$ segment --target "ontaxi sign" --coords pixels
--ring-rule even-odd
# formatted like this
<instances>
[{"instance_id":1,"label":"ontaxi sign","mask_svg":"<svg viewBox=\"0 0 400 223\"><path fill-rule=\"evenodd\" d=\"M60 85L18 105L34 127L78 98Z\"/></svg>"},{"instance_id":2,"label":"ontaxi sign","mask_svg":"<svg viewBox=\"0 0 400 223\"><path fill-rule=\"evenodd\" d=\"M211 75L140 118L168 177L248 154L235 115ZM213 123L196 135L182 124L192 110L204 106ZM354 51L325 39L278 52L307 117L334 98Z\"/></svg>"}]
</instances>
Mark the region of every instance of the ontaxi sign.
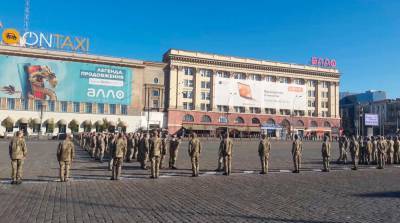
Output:
<instances>
[{"instance_id":1,"label":"ontaxi sign","mask_svg":"<svg viewBox=\"0 0 400 223\"><path fill-rule=\"evenodd\" d=\"M336 60L334 59L324 58L326 59L316 57L312 57L311 60L311 65L325 67L330 67L335 68L336 66Z\"/></svg>"}]
</instances>

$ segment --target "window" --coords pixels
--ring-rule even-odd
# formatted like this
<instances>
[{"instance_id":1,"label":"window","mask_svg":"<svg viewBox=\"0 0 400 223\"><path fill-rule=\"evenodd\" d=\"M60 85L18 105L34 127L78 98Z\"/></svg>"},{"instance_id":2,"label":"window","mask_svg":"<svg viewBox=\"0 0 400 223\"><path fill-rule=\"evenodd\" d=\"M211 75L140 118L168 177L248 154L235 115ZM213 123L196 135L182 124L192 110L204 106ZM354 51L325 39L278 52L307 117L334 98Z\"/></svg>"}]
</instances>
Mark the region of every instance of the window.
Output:
<instances>
[{"instance_id":1,"label":"window","mask_svg":"<svg viewBox=\"0 0 400 223\"><path fill-rule=\"evenodd\" d=\"M285 83L285 84L289 83L289 78L285 77L280 77L279 80L280 83Z\"/></svg>"},{"instance_id":2,"label":"window","mask_svg":"<svg viewBox=\"0 0 400 223\"><path fill-rule=\"evenodd\" d=\"M210 100L210 93L208 92L201 92L201 99L204 100Z\"/></svg>"},{"instance_id":3,"label":"window","mask_svg":"<svg viewBox=\"0 0 400 223\"><path fill-rule=\"evenodd\" d=\"M289 109L280 109L280 114L283 115L290 115L290 113L291 113Z\"/></svg>"},{"instance_id":4,"label":"window","mask_svg":"<svg viewBox=\"0 0 400 223\"><path fill-rule=\"evenodd\" d=\"M50 112L54 112L55 110L55 101L48 101L48 108Z\"/></svg>"},{"instance_id":5,"label":"window","mask_svg":"<svg viewBox=\"0 0 400 223\"><path fill-rule=\"evenodd\" d=\"M322 92L321 95L322 93L322 98L328 98L329 97L329 93L327 92Z\"/></svg>"},{"instance_id":6,"label":"window","mask_svg":"<svg viewBox=\"0 0 400 223\"><path fill-rule=\"evenodd\" d=\"M315 87L316 83L316 81L314 80L309 80L308 82L308 86L313 87Z\"/></svg>"},{"instance_id":7,"label":"window","mask_svg":"<svg viewBox=\"0 0 400 223\"><path fill-rule=\"evenodd\" d=\"M153 100L152 105L153 103L153 108L159 108L159 100Z\"/></svg>"},{"instance_id":8,"label":"window","mask_svg":"<svg viewBox=\"0 0 400 223\"><path fill-rule=\"evenodd\" d=\"M313 115L313 111L312 110L308 110L308 116L312 116Z\"/></svg>"},{"instance_id":9,"label":"window","mask_svg":"<svg viewBox=\"0 0 400 223\"><path fill-rule=\"evenodd\" d=\"M210 117L211 116L205 115L203 115L201 121L202 122L207 123L211 123L212 121Z\"/></svg>"},{"instance_id":10,"label":"window","mask_svg":"<svg viewBox=\"0 0 400 223\"><path fill-rule=\"evenodd\" d=\"M245 107L239 106L234 106L234 111L237 113L245 113Z\"/></svg>"},{"instance_id":11,"label":"window","mask_svg":"<svg viewBox=\"0 0 400 223\"><path fill-rule=\"evenodd\" d=\"M308 97L315 97L315 90L309 90L308 93Z\"/></svg>"},{"instance_id":12,"label":"window","mask_svg":"<svg viewBox=\"0 0 400 223\"><path fill-rule=\"evenodd\" d=\"M188 114L187 114L183 117L183 121L188 122L194 122L194 117L192 115Z\"/></svg>"},{"instance_id":13,"label":"window","mask_svg":"<svg viewBox=\"0 0 400 223\"><path fill-rule=\"evenodd\" d=\"M234 122L237 124L244 124L244 119L241 117L237 117Z\"/></svg>"},{"instance_id":14,"label":"window","mask_svg":"<svg viewBox=\"0 0 400 223\"><path fill-rule=\"evenodd\" d=\"M308 100L308 107L315 107L315 101L313 100Z\"/></svg>"},{"instance_id":15,"label":"window","mask_svg":"<svg viewBox=\"0 0 400 223\"><path fill-rule=\"evenodd\" d=\"M183 102L183 109L188 110L193 110L193 103L185 102Z\"/></svg>"},{"instance_id":16,"label":"window","mask_svg":"<svg viewBox=\"0 0 400 223\"><path fill-rule=\"evenodd\" d=\"M27 99L22 99L21 102L22 110L28 110L29 106L29 100Z\"/></svg>"},{"instance_id":17,"label":"window","mask_svg":"<svg viewBox=\"0 0 400 223\"><path fill-rule=\"evenodd\" d=\"M86 103L85 106L85 112L88 113L92 113L92 103Z\"/></svg>"},{"instance_id":18,"label":"window","mask_svg":"<svg viewBox=\"0 0 400 223\"><path fill-rule=\"evenodd\" d=\"M185 79L184 82L184 87L193 87L193 80L189 80Z\"/></svg>"},{"instance_id":19,"label":"window","mask_svg":"<svg viewBox=\"0 0 400 223\"><path fill-rule=\"evenodd\" d=\"M276 114L276 109L270 108L265 108L265 113L268 114Z\"/></svg>"},{"instance_id":20,"label":"window","mask_svg":"<svg viewBox=\"0 0 400 223\"><path fill-rule=\"evenodd\" d=\"M322 88L328 88L329 87L329 83L325 81L323 81L322 84Z\"/></svg>"},{"instance_id":21,"label":"window","mask_svg":"<svg viewBox=\"0 0 400 223\"><path fill-rule=\"evenodd\" d=\"M79 113L80 111L80 103L78 102L74 102L73 105L73 110L75 113Z\"/></svg>"},{"instance_id":22,"label":"window","mask_svg":"<svg viewBox=\"0 0 400 223\"><path fill-rule=\"evenodd\" d=\"M67 102L63 101L61 103L61 112L67 112Z\"/></svg>"},{"instance_id":23,"label":"window","mask_svg":"<svg viewBox=\"0 0 400 223\"><path fill-rule=\"evenodd\" d=\"M298 85L304 85L304 81L305 80L301 79L296 78L295 80L294 78L294 83Z\"/></svg>"},{"instance_id":24,"label":"window","mask_svg":"<svg viewBox=\"0 0 400 223\"><path fill-rule=\"evenodd\" d=\"M251 74L250 77L251 80L256 81L261 81L262 79L260 74Z\"/></svg>"},{"instance_id":25,"label":"window","mask_svg":"<svg viewBox=\"0 0 400 223\"><path fill-rule=\"evenodd\" d=\"M225 116L221 116L220 118L219 116L219 123L227 123L228 121L228 120Z\"/></svg>"},{"instance_id":26,"label":"window","mask_svg":"<svg viewBox=\"0 0 400 223\"><path fill-rule=\"evenodd\" d=\"M37 100L36 99L34 103L35 111L40 111L42 108L42 101Z\"/></svg>"},{"instance_id":27,"label":"window","mask_svg":"<svg viewBox=\"0 0 400 223\"><path fill-rule=\"evenodd\" d=\"M98 113L100 114L104 114L104 104L102 103L100 103L97 105L98 109Z\"/></svg>"},{"instance_id":28,"label":"window","mask_svg":"<svg viewBox=\"0 0 400 223\"><path fill-rule=\"evenodd\" d=\"M110 104L109 106L110 114L116 114L116 105L114 104Z\"/></svg>"},{"instance_id":29,"label":"window","mask_svg":"<svg viewBox=\"0 0 400 223\"><path fill-rule=\"evenodd\" d=\"M211 77L212 73L212 71L207 69L200 69L200 75L203 77Z\"/></svg>"},{"instance_id":30,"label":"window","mask_svg":"<svg viewBox=\"0 0 400 223\"><path fill-rule=\"evenodd\" d=\"M252 118L252 124L260 124L260 120L257 118Z\"/></svg>"},{"instance_id":31,"label":"window","mask_svg":"<svg viewBox=\"0 0 400 223\"><path fill-rule=\"evenodd\" d=\"M211 87L210 82L206 81L201 81L201 88L210 89L210 85Z\"/></svg>"},{"instance_id":32,"label":"window","mask_svg":"<svg viewBox=\"0 0 400 223\"><path fill-rule=\"evenodd\" d=\"M228 72L224 71L217 71L217 76L220 77L225 78L229 78L230 76Z\"/></svg>"},{"instance_id":33,"label":"window","mask_svg":"<svg viewBox=\"0 0 400 223\"><path fill-rule=\"evenodd\" d=\"M156 76L153 80L154 85L155 84L158 84L159 82L159 80Z\"/></svg>"},{"instance_id":34,"label":"window","mask_svg":"<svg viewBox=\"0 0 400 223\"><path fill-rule=\"evenodd\" d=\"M121 114L126 115L127 115L127 105L121 105Z\"/></svg>"},{"instance_id":35,"label":"window","mask_svg":"<svg viewBox=\"0 0 400 223\"><path fill-rule=\"evenodd\" d=\"M249 108L250 112L251 113L261 113L261 108L257 107L251 107Z\"/></svg>"},{"instance_id":36,"label":"window","mask_svg":"<svg viewBox=\"0 0 400 223\"><path fill-rule=\"evenodd\" d=\"M311 121L310 126L313 127L318 127L318 125L316 121Z\"/></svg>"},{"instance_id":37,"label":"window","mask_svg":"<svg viewBox=\"0 0 400 223\"><path fill-rule=\"evenodd\" d=\"M321 102L321 107L324 108L328 108L328 102Z\"/></svg>"},{"instance_id":38,"label":"window","mask_svg":"<svg viewBox=\"0 0 400 223\"><path fill-rule=\"evenodd\" d=\"M265 79L267 82L275 82L275 77L271 76L266 76Z\"/></svg>"},{"instance_id":39,"label":"window","mask_svg":"<svg viewBox=\"0 0 400 223\"><path fill-rule=\"evenodd\" d=\"M183 94L183 98L187 98L190 99L193 97L193 91L183 91L182 94Z\"/></svg>"},{"instance_id":40,"label":"window","mask_svg":"<svg viewBox=\"0 0 400 223\"><path fill-rule=\"evenodd\" d=\"M236 79L245 80L246 79L246 75L243 73L234 73L233 75L235 80Z\"/></svg>"},{"instance_id":41,"label":"window","mask_svg":"<svg viewBox=\"0 0 400 223\"><path fill-rule=\"evenodd\" d=\"M188 67L184 67L184 74L189 76L193 76L194 72L194 68Z\"/></svg>"},{"instance_id":42,"label":"window","mask_svg":"<svg viewBox=\"0 0 400 223\"><path fill-rule=\"evenodd\" d=\"M10 110L14 110L15 108L15 99L13 98L7 98L7 108Z\"/></svg>"},{"instance_id":43,"label":"window","mask_svg":"<svg viewBox=\"0 0 400 223\"><path fill-rule=\"evenodd\" d=\"M204 111L211 111L211 105L210 104L202 103L200 105L201 110Z\"/></svg>"},{"instance_id":44,"label":"window","mask_svg":"<svg viewBox=\"0 0 400 223\"><path fill-rule=\"evenodd\" d=\"M153 90L152 92L152 96L155 97L161 96L160 95L160 94L159 90Z\"/></svg>"},{"instance_id":45,"label":"window","mask_svg":"<svg viewBox=\"0 0 400 223\"><path fill-rule=\"evenodd\" d=\"M217 108L219 112L229 112L229 106L217 105Z\"/></svg>"}]
</instances>

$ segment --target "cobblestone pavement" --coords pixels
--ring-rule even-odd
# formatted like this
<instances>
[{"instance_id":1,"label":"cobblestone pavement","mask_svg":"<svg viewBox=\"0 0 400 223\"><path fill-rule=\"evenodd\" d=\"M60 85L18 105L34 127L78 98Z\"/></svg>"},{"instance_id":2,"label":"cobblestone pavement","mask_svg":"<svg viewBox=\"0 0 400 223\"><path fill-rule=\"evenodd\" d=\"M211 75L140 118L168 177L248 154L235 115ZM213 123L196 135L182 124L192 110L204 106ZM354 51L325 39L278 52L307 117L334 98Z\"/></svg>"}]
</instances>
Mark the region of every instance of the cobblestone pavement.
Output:
<instances>
[{"instance_id":1,"label":"cobblestone pavement","mask_svg":"<svg viewBox=\"0 0 400 223\"><path fill-rule=\"evenodd\" d=\"M380 171L371 166L364 166L358 171L351 171L348 166L332 164L334 170L329 173L320 172L321 166L320 143L309 142L305 143L303 165L303 172L299 174L288 173L292 167L289 142L274 142L270 160L271 173L266 175L258 175L259 161L257 154L257 141L243 141L234 143L233 174L228 178L212 171L216 168L217 143L210 141L204 143L205 150L202 154L200 168L203 174L198 178L191 178L190 164L187 154L187 143L183 143L180 149L178 171L161 170L162 177L157 180L149 179L149 171L139 170L137 162L124 165L122 180L117 182L108 180L110 176L106 163L101 164L90 159L85 151L77 147L77 156L72 167L72 180L67 183L57 183L58 166L55 156L57 141L32 141L28 143L29 154L24 167L24 184L17 186L9 184L10 166L6 142L0 142L0 222L398 222L400 201L400 166L392 166ZM333 158L337 158L337 145L334 144Z\"/></svg>"}]
</instances>

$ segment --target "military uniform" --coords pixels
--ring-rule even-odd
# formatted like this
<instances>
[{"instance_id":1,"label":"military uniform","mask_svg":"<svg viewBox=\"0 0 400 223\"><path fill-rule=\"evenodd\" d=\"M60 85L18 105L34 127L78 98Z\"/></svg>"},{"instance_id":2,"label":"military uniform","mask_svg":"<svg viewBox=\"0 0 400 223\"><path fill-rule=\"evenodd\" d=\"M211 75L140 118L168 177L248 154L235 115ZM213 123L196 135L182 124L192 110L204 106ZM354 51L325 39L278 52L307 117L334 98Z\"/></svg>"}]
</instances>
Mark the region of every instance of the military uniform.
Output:
<instances>
[{"instance_id":1,"label":"military uniform","mask_svg":"<svg viewBox=\"0 0 400 223\"><path fill-rule=\"evenodd\" d=\"M354 136L353 138L350 142L350 151L352 160L353 168L351 169L356 170L357 170L357 166L358 162L357 160L359 155L359 145L356 139L355 138Z\"/></svg>"},{"instance_id":2,"label":"military uniform","mask_svg":"<svg viewBox=\"0 0 400 223\"><path fill-rule=\"evenodd\" d=\"M140 140L139 143L138 160L142 169L147 169L148 156L149 152L149 140L147 136L143 136Z\"/></svg>"},{"instance_id":3,"label":"military uniform","mask_svg":"<svg viewBox=\"0 0 400 223\"><path fill-rule=\"evenodd\" d=\"M192 171L192 176L197 177L199 174L199 159L202 147L200 141L197 137L191 137L193 138L189 141L188 152L191 159Z\"/></svg>"},{"instance_id":4,"label":"military uniform","mask_svg":"<svg viewBox=\"0 0 400 223\"><path fill-rule=\"evenodd\" d=\"M106 145L106 143L104 139L105 138L102 134L100 135L99 135L97 144L98 148L97 155L97 159L101 160L100 161L100 162L104 162L103 161Z\"/></svg>"},{"instance_id":5,"label":"military uniform","mask_svg":"<svg viewBox=\"0 0 400 223\"><path fill-rule=\"evenodd\" d=\"M133 154L132 159L137 159L138 150L139 144L139 136L140 135L136 134L134 136L134 150Z\"/></svg>"},{"instance_id":6,"label":"military uniform","mask_svg":"<svg viewBox=\"0 0 400 223\"><path fill-rule=\"evenodd\" d=\"M387 140L387 164L393 164L394 154L394 142L391 138Z\"/></svg>"},{"instance_id":7,"label":"military uniform","mask_svg":"<svg viewBox=\"0 0 400 223\"><path fill-rule=\"evenodd\" d=\"M292 154L294 166L294 173L298 173L300 172L301 164L302 148L303 150L302 143L299 139L295 139L292 145Z\"/></svg>"},{"instance_id":8,"label":"military uniform","mask_svg":"<svg viewBox=\"0 0 400 223\"><path fill-rule=\"evenodd\" d=\"M371 158L373 163L376 164L378 163L378 151L377 140L376 138L372 138L372 156Z\"/></svg>"},{"instance_id":9,"label":"military uniform","mask_svg":"<svg viewBox=\"0 0 400 223\"><path fill-rule=\"evenodd\" d=\"M347 153L346 148L347 140L345 136L341 136L343 137L340 137L339 142L339 158L337 159L337 163L345 162L343 163L345 164L347 160Z\"/></svg>"},{"instance_id":10,"label":"military uniform","mask_svg":"<svg viewBox=\"0 0 400 223\"><path fill-rule=\"evenodd\" d=\"M378 169L383 169L385 165L386 161L386 146L384 140L385 139L378 139L377 145L378 159Z\"/></svg>"},{"instance_id":11,"label":"military uniform","mask_svg":"<svg viewBox=\"0 0 400 223\"><path fill-rule=\"evenodd\" d=\"M166 154L170 147L170 140L167 135L166 137L162 139L162 143L161 150L159 166L160 169L163 169L162 165L163 163L164 158L166 155Z\"/></svg>"},{"instance_id":12,"label":"military uniform","mask_svg":"<svg viewBox=\"0 0 400 223\"><path fill-rule=\"evenodd\" d=\"M228 137L227 137L221 141L220 146L220 150L223 157L224 165L224 175L225 175L229 176L231 173L232 153L233 147L233 140Z\"/></svg>"},{"instance_id":13,"label":"military uniform","mask_svg":"<svg viewBox=\"0 0 400 223\"><path fill-rule=\"evenodd\" d=\"M57 152L57 158L60 166L60 170L59 174L61 182L65 182L69 180L68 179L70 175L70 170L71 164L75 154L75 150L73 142L68 138L59 144Z\"/></svg>"},{"instance_id":14,"label":"military uniform","mask_svg":"<svg viewBox=\"0 0 400 223\"><path fill-rule=\"evenodd\" d=\"M132 135L128 135L127 139L128 153L126 161L128 162L132 162L134 156L134 152L135 142L134 137Z\"/></svg>"},{"instance_id":15,"label":"military uniform","mask_svg":"<svg viewBox=\"0 0 400 223\"><path fill-rule=\"evenodd\" d=\"M373 144L369 138L368 137L366 144L366 164L368 165L372 162L373 148Z\"/></svg>"},{"instance_id":16,"label":"military uniform","mask_svg":"<svg viewBox=\"0 0 400 223\"><path fill-rule=\"evenodd\" d=\"M114 135L109 135L110 139L108 141L108 148L109 160L108 167L109 171L112 171L114 159L113 155L114 153L116 144L115 143L116 140Z\"/></svg>"},{"instance_id":17,"label":"military uniform","mask_svg":"<svg viewBox=\"0 0 400 223\"><path fill-rule=\"evenodd\" d=\"M150 140L149 147L149 155L151 162L151 178L158 178L159 176L160 164L161 150L162 144L162 140L156 135Z\"/></svg>"},{"instance_id":18,"label":"military uniform","mask_svg":"<svg viewBox=\"0 0 400 223\"><path fill-rule=\"evenodd\" d=\"M114 153L113 158L114 158L112 174L112 180L119 180L119 178L121 174L122 166L125 155L126 157L127 149L127 144L123 137L121 137L116 140L116 144Z\"/></svg>"},{"instance_id":19,"label":"military uniform","mask_svg":"<svg viewBox=\"0 0 400 223\"><path fill-rule=\"evenodd\" d=\"M169 168L176 169L176 159L177 161L179 147L180 141L178 138L174 137L173 138L170 142L169 151Z\"/></svg>"},{"instance_id":20,"label":"military uniform","mask_svg":"<svg viewBox=\"0 0 400 223\"><path fill-rule=\"evenodd\" d=\"M326 138L322 144L322 148L321 150L323 161L323 171L328 172L330 171L330 161L331 149L331 145L330 143Z\"/></svg>"},{"instance_id":21,"label":"military uniform","mask_svg":"<svg viewBox=\"0 0 400 223\"><path fill-rule=\"evenodd\" d=\"M268 163L269 161L269 157L271 146L271 144L268 138L263 138L260 142L258 148L258 153L260 158L261 164L261 170L260 174L264 174L268 173L268 169L269 167Z\"/></svg>"},{"instance_id":22,"label":"military uniform","mask_svg":"<svg viewBox=\"0 0 400 223\"><path fill-rule=\"evenodd\" d=\"M22 181L23 164L27 154L27 149L25 141L23 137L14 136L9 146L9 155L11 160L12 170L12 184L20 184Z\"/></svg>"},{"instance_id":23,"label":"military uniform","mask_svg":"<svg viewBox=\"0 0 400 223\"><path fill-rule=\"evenodd\" d=\"M220 145L218 152L218 159L217 161L218 165L216 171L218 171L218 172L223 170L226 171L223 168L224 164L223 163L223 159L222 148Z\"/></svg>"},{"instance_id":24,"label":"military uniform","mask_svg":"<svg viewBox=\"0 0 400 223\"><path fill-rule=\"evenodd\" d=\"M400 162L400 142L398 137L396 137L394 141L394 146L393 144L394 150L394 164L399 164Z\"/></svg>"},{"instance_id":25,"label":"military uniform","mask_svg":"<svg viewBox=\"0 0 400 223\"><path fill-rule=\"evenodd\" d=\"M92 135L90 138L90 154L92 158L95 158L95 154L97 146L97 144L96 146L97 142L96 135Z\"/></svg>"}]
</instances>

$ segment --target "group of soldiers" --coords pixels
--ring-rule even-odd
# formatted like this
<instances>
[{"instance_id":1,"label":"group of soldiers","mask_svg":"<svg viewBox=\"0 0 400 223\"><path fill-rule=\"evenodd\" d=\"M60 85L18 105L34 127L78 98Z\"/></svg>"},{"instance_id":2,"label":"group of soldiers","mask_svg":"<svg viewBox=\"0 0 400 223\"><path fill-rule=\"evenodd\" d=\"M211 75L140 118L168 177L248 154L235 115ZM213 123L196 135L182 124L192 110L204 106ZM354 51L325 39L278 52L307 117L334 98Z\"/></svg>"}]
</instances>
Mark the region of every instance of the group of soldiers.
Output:
<instances>
[{"instance_id":1,"label":"group of soldiers","mask_svg":"<svg viewBox=\"0 0 400 223\"><path fill-rule=\"evenodd\" d=\"M104 156L108 155L108 167L112 172L111 180L120 180L123 162L133 162L136 158L142 169L149 169L148 163L150 162L151 178L157 179L163 166L164 159L169 151L169 169L177 169L176 164L181 138L175 135L153 131L154 132L118 133L82 133L76 136L76 143L86 150L93 159L104 162ZM352 169L357 170L359 164L368 165L372 164L377 165L379 169L383 169L386 164L400 164L400 137L386 137L381 136L371 137L353 137L340 136L339 141L339 153L338 164L347 164L347 155L350 151ZM12 184L22 184L22 167L27 154L27 148L22 130L18 131L12 139L9 146L9 152L12 168ZM70 169L75 153L75 148L72 134L67 134L66 139L58 144L57 157L60 167L59 176L61 182L67 182L70 175ZM223 171L225 175L230 176L232 169L232 156L234 143L227 133L221 136L218 153L218 167L215 171ZM193 178L199 176L200 155L202 151L202 144L195 132L189 136L188 152L191 162ZM271 149L271 141L266 135L262 135L257 148L261 163L261 174L268 174L268 166ZM291 151L294 167L293 173L300 173L303 145L301 139L295 134ZM331 145L330 138L325 136L322 143L321 150L323 165L322 171L330 172Z\"/></svg>"}]
</instances>

